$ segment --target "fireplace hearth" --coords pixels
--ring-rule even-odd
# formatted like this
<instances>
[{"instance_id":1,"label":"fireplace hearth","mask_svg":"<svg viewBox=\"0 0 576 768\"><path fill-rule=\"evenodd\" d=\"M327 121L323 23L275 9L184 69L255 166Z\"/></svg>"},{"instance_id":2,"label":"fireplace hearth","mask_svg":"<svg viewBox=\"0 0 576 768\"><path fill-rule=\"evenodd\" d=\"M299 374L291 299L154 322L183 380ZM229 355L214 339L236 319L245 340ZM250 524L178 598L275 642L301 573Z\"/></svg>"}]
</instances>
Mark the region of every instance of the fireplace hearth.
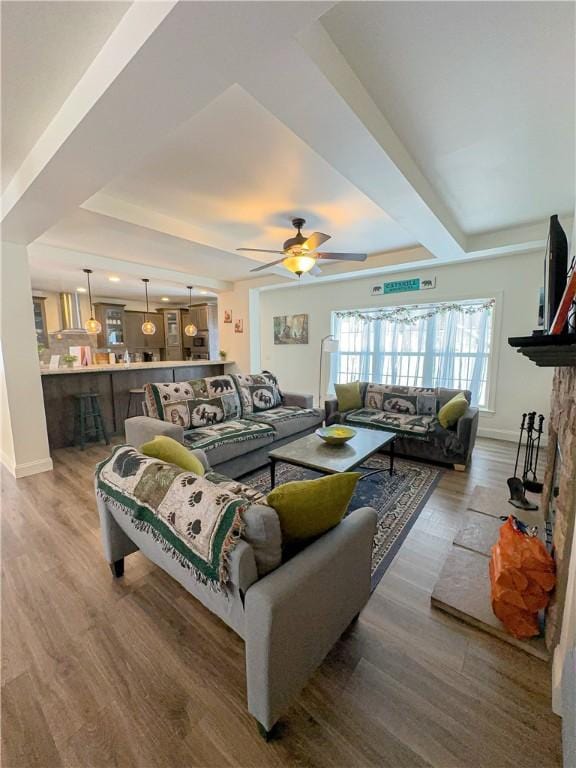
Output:
<instances>
[{"instance_id":1,"label":"fireplace hearth","mask_svg":"<svg viewBox=\"0 0 576 768\"><path fill-rule=\"evenodd\" d=\"M551 409L548 424L548 441L542 494L530 496L539 508L533 511L515 510L509 505L507 489L503 488L501 493L479 486L474 489L461 529L456 536L431 598L433 605L526 651L543 659L550 659L560 638L563 611L566 595L570 557L576 517L576 366L555 368L551 398ZM491 548L497 539L502 515L515 514L529 525L537 525L541 539L548 547L555 559L557 582L548 607L542 618L542 636L528 640L517 640L509 635L492 612L490 600L490 583L488 569Z\"/></svg>"}]
</instances>

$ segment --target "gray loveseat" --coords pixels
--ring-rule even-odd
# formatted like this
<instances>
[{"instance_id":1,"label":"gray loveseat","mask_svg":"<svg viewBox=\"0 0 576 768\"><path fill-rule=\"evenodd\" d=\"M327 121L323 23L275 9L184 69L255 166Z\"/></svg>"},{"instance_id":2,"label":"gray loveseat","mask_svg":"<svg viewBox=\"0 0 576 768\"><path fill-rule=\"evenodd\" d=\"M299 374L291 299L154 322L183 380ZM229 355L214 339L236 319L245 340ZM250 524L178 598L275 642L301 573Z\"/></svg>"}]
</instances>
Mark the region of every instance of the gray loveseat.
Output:
<instances>
[{"instance_id":1,"label":"gray loveseat","mask_svg":"<svg viewBox=\"0 0 576 768\"><path fill-rule=\"evenodd\" d=\"M325 402L326 424L343 423L356 426L395 432L397 436L394 447L397 454L453 465L455 469L464 470L471 458L478 427L479 409L470 405L471 392L467 390L462 391L469 404L468 408L453 427L445 429L438 422L437 411L462 390L445 388L424 388L375 384L367 382L359 382L362 407L344 412L339 412L337 398L330 398Z\"/></svg>"},{"instance_id":2,"label":"gray loveseat","mask_svg":"<svg viewBox=\"0 0 576 768\"><path fill-rule=\"evenodd\" d=\"M126 442L136 448L158 435L168 435L190 448L202 450L206 453L212 467L227 476L235 478L266 464L270 450L311 432L323 424L324 414L321 410L314 408L312 395L282 393L274 376L267 372L260 374L245 374L222 375L184 382L149 384L145 386L144 416L130 418L125 421Z\"/></svg>"},{"instance_id":3,"label":"gray loveseat","mask_svg":"<svg viewBox=\"0 0 576 768\"><path fill-rule=\"evenodd\" d=\"M166 552L161 539L152 536L131 520L113 500L96 494L104 553L116 577L123 576L125 557L138 550L175 579L190 593L235 631L245 642L248 711L256 718L266 738L280 716L285 712L337 640L366 604L370 593L372 544L376 528L376 512L369 507L353 510L343 521L285 562L281 558L281 536L278 518L274 510L256 500L244 513L245 531L228 556L229 581L224 591L219 591L193 577L188 569ZM252 500L254 490L216 474L207 472L206 478L238 496ZM194 451L206 468L210 469L203 451Z\"/></svg>"}]
</instances>

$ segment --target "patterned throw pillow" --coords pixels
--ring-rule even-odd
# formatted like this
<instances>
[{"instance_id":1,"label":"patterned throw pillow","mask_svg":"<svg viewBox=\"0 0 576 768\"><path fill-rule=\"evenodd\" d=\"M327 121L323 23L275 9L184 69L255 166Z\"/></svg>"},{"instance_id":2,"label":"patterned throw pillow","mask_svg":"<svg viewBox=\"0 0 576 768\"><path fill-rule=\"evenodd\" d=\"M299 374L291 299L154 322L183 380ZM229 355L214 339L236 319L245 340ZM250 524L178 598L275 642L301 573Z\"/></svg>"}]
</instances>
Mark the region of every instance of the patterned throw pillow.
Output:
<instances>
[{"instance_id":1,"label":"patterned throw pillow","mask_svg":"<svg viewBox=\"0 0 576 768\"><path fill-rule=\"evenodd\" d=\"M438 400L435 389L430 392L422 393L417 395L417 414L422 415L435 416L438 410Z\"/></svg>"},{"instance_id":2,"label":"patterned throw pillow","mask_svg":"<svg viewBox=\"0 0 576 768\"><path fill-rule=\"evenodd\" d=\"M386 412L413 415L417 414L417 396L412 387L405 387L388 385L368 384L365 400L365 407L381 410Z\"/></svg>"},{"instance_id":3,"label":"patterned throw pillow","mask_svg":"<svg viewBox=\"0 0 576 768\"><path fill-rule=\"evenodd\" d=\"M251 375L237 374L234 375L241 401L243 415L261 412L279 406L282 400L276 377L268 372L264 372L261 374L249 374Z\"/></svg>"},{"instance_id":4,"label":"patterned throw pillow","mask_svg":"<svg viewBox=\"0 0 576 768\"><path fill-rule=\"evenodd\" d=\"M237 418L241 415L240 399L233 379L228 374L183 382L151 384L145 385L146 402L150 416L181 425L185 429L210 425Z\"/></svg>"},{"instance_id":5,"label":"patterned throw pillow","mask_svg":"<svg viewBox=\"0 0 576 768\"><path fill-rule=\"evenodd\" d=\"M412 415L436 415L438 407L437 392L436 388L422 387L414 387L395 385L368 384L365 397L365 407L385 411L383 412Z\"/></svg>"}]
</instances>

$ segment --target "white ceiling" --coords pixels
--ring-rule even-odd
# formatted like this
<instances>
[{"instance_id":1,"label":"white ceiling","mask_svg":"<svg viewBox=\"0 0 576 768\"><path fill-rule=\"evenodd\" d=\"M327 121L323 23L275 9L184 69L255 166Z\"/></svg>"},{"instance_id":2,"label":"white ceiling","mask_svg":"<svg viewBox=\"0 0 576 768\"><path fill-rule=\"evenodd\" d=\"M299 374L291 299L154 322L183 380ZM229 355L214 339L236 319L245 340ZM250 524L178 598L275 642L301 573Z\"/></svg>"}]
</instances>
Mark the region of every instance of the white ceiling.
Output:
<instances>
[{"instance_id":1,"label":"white ceiling","mask_svg":"<svg viewBox=\"0 0 576 768\"><path fill-rule=\"evenodd\" d=\"M17 174L5 197L4 227L15 242L33 243L32 269L36 287L55 290L72 287L76 271L95 262L103 285L97 289L113 297L105 278L112 262L124 279L111 290L137 290L140 264L170 296L188 282L219 290L250 276L250 269L269 259L266 255L239 255L237 246L277 249L292 232L290 219L297 215L306 218L305 234L317 229L333 235L325 250L371 253L366 268L379 266L379 253L395 253L395 263L402 264L403 250L419 243L439 260L508 248L537 247L548 215L574 211L574 4L559 2L343 2L196 3L54 2L2 2L3 182ZM50 126L52 147L38 143L28 166L23 160L66 99L70 109L59 113ZM77 101L74 86L87 70L94 74ZM106 60L96 55L107 40ZM68 122L54 128L65 111ZM121 20L122 34L110 35Z\"/></svg>"},{"instance_id":2,"label":"white ceiling","mask_svg":"<svg viewBox=\"0 0 576 768\"><path fill-rule=\"evenodd\" d=\"M183 125L135 172L112 182L102 192L113 197L203 228L213 242L232 249L240 246L275 249L295 233L290 222L293 216L306 218L305 233L318 230L332 235L332 239L323 247L327 250L356 251L372 253L415 245L415 240L398 225L378 206L358 190L239 86L233 86L191 120Z\"/></svg>"},{"instance_id":3,"label":"white ceiling","mask_svg":"<svg viewBox=\"0 0 576 768\"><path fill-rule=\"evenodd\" d=\"M146 227L137 226L117 219L104 216L79 208L73 215L61 221L47 232L38 242L82 252L150 266L156 266L192 274L201 274L208 278L228 280L242 279L255 264L249 259L205 245L174 237Z\"/></svg>"},{"instance_id":4,"label":"white ceiling","mask_svg":"<svg viewBox=\"0 0 576 768\"><path fill-rule=\"evenodd\" d=\"M575 89L575 3L566 2L340 2L322 18L322 23L420 168L447 203L465 232L474 233L514 226L544 218L555 212L566 213L574 211Z\"/></svg>"},{"instance_id":5,"label":"white ceiling","mask_svg":"<svg viewBox=\"0 0 576 768\"><path fill-rule=\"evenodd\" d=\"M102 0L90 1L2 0L0 7L1 31L2 92L1 105L3 119L2 130L2 189L6 186L30 150L84 73L131 4L127 2Z\"/></svg>"},{"instance_id":6,"label":"white ceiling","mask_svg":"<svg viewBox=\"0 0 576 768\"><path fill-rule=\"evenodd\" d=\"M78 287L86 288L86 276L81 269L94 267L88 256L83 262L82 257L72 258L65 253L52 255L48 258L41 252L36 252L33 245L29 258L32 275L32 286L34 290L52 292L76 291ZM93 296L140 301L144 299L144 288L141 278L149 275L144 269L139 276L127 273L121 269L94 269L91 279L91 284ZM149 284L149 297L151 302L160 304L163 297L170 299L170 303L188 303L188 292L182 283L165 279L151 279ZM214 292L196 287L192 291L193 301L209 300L215 296ZM119 278L119 281L109 281L110 277Z\"/></svg>"}]
</instances>

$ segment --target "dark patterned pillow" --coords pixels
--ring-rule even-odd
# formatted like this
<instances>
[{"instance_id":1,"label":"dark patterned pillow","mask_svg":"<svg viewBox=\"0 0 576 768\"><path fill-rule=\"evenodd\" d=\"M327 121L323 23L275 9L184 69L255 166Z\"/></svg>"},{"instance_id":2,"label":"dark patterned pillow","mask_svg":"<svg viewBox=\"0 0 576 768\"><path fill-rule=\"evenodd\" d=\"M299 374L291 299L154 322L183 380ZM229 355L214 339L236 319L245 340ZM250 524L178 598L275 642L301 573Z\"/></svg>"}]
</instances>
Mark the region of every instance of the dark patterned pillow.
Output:
<instances>
[{"instance_id":1,"label":"dark patterned pillow","mask_svg":"<svg viewBox=\"0 0 576 768\"><path fill-rule=\"evenodd\" d=\"M365 407L381 410L386 412L403 414L416 415L417 411L417 395L413 391L411 387L406 387L390 385L368 384L365 399Z\"/></svg>"},{"instance_id":2,"label":"dark patterned pillow","mask_svg":"<svg viewBox=\"0 0 576 768\"><path fill-rule=\"evenodd\" d=\"M275 377L271 374L267 372L260 374L253 374L249 375L239 374L234 375L237 384L242 406L243 415L261 412L279 406L282 401L280 392Z\"/></svg>"},{"instance_id":3,"label":"dark patterned pillow","mask_svg":"<svg viewBox=\"0 0 576 768\"><path fill-rule=\"evenodd\" d=\"M183 382L151 384L145 385L146 402L149 415L187 428L205 426L240 417L241 413L240 399L232 376L222 375Z\"/></svg>"},{"instance_id":4,"label":"dark patterned pillow","mask_svg":"<svg viewBox=\"0 0 576 768\"><path fill-rule=\"evenodd\" d=\"M384 395L382 411L390 413L413 415L417 414L417 395L399 394L392 393Z\"/></svg>"},{"instance_id":5,"label":"dark patterned pillow","mask_svg":"<svg viewBox=\"0 0 576 768\"><path fill-rule=\"evenodd\" d=\"M428 415L435 416L437 413L439 404L436 394L426 394L417 394L417 415Z\"/></svg>"}]
</instances>

